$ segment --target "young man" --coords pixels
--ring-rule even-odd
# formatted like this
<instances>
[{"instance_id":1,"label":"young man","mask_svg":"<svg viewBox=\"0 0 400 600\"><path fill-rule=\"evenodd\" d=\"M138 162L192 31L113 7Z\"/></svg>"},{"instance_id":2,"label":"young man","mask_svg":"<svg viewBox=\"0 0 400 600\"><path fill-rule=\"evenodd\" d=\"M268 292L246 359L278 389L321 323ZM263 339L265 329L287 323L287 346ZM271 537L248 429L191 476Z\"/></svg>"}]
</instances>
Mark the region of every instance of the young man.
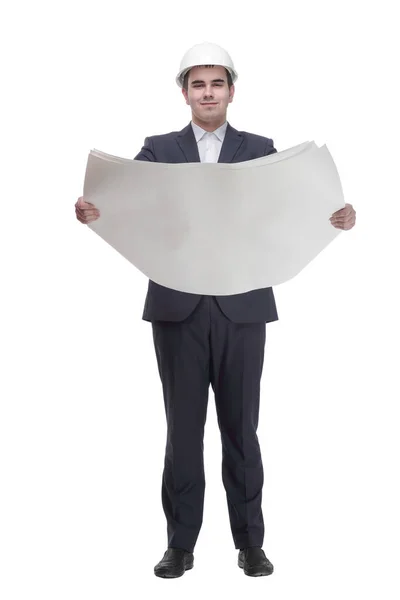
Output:
<instances>
[{"instance_id":1,"label":"young man","mask_svg":"<svg viewBox=\"0 0 400 600\"><path fill-rule=\"evenodd\" d=\"M278 317L272 287L229 296L204 296L176 291L157 284L150 280L142 318L152 323L153 337L159 372L162 383L167 423L167 440L162 483L162 502L167 521L168 547L162 559L153 569L159 577L177 577L193 567L193 552L202 523L205 486L203 455L203 440L210 383L214 392L222 445L222 476L226 494L233 541L239 551L238 564L249 576L270 575L274 567L263 552L264 526L262 510L263 465L257 436L260 390L267 322L276 321ZM191 111L192 120L182 131L148 137L135 159L171 163L194 162L212 162L229 163L250 160L276 152L272 139L234 129L227 121L227 107L233 100L237 75L229 54L218 45L205 43L193 47L184 55L176 80ZM348 229L354 225L355 211L348 205L331 217L333 226ZM87 223L99 217L99 210L80 199L76 205L76 215L81 222ZM210 560L217 565L220 549L210 549Z\"/></svg>"}]
</instances>

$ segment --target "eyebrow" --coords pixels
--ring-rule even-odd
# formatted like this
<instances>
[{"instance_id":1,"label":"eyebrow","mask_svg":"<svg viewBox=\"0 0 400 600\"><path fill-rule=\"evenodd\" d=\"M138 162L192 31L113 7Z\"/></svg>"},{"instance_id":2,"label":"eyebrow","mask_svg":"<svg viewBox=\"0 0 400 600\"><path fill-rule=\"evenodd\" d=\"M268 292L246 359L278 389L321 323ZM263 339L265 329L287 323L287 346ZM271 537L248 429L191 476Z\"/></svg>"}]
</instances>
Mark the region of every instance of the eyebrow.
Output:
<instances>
[{"instance_id":1,"label":"eyebrow","mask_svg":"<svg viewBox=\"0 0 400 600\"><path fill-rule=\"evenodd\" d=\"M191 86L192 85L199 83L205 83L204 80L195 80L191 82ZM223 79L220 78L212 80L212 83L216 82L220 82L224 83L226 81Z\"/></svg>"}]
</instances>

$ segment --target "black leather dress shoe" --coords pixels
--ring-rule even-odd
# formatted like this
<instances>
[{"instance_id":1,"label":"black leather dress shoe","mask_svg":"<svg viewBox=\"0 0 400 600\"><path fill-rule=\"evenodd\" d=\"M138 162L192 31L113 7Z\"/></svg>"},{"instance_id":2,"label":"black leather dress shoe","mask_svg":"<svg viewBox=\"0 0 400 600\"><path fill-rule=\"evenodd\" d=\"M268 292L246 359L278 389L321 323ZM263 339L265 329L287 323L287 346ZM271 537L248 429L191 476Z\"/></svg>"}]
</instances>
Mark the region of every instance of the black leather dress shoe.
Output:
<instances>
[{"instance_id":1,"label":"black leather dress shoe","mask_svg":"<svg viewBox=\"0 0 400 600\"><path fill-rule=\"evenodd\" d=\"M193 568L194 556L193 554L183 549L173 548L168 548L162 559L154 568L154 572L156 576L166 578L174 578L182 576L186 570L189 570Z\"/></svg>"},{"instance_id":2,"label":"black leather dress shoe","mask_svg":"<svg viewBox=\"0 0 400 600\"><path fill-rule=\"evenodd\" d=\"M249 547L239 551L238 562L239 567L243 568L245 574L249 576L262 576L269 575L273 572L274 568L272 564L265 555L264 551L259 547Z\"/></svg>"}]
</instances>

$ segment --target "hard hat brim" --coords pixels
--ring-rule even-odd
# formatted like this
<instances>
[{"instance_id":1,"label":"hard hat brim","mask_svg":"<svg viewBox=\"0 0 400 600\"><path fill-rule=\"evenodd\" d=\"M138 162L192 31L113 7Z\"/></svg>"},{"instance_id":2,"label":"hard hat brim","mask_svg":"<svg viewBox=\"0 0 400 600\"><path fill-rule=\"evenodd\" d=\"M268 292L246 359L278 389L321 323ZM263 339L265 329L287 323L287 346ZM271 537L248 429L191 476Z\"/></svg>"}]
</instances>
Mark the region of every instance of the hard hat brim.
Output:
<instances>
[{"instance_id":1,"label":"hard hat brim","mask_svg":"<svg viewBox=\"0 0 400 600\"><path fill-rule=\"evenodd\" d=\"M184 78L187 72L196 65L192 65L194 66L188 67L180 71L176 77L175 80L177 84L180 88L183 88L183 84ZM232 83L234 84L238 78L238 74L237 74L236 70L232 69L232 68L225 65L215 65L218 66L222 66L230 72L232 79Z\"/></svg>"}]
</instances>

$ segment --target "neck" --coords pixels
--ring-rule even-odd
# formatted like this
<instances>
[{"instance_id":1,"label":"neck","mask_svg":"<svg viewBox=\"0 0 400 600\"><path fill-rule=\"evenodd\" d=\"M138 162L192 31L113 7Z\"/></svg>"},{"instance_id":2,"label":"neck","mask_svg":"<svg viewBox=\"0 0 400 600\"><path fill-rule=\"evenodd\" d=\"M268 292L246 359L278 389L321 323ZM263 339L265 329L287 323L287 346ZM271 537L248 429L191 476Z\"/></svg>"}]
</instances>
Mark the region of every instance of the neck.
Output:
<instances>
[{"instance_id":1,"label":"neck","mask_svg":"<svg viewBox=\"0 0 400 600\"><path fill-rule=\"evenodd\" d=\"M194 123L206 131L211 132L215 131L217 129L226 122L226 114L218 120L205 122L198 118L192 113L192 119L193 123Z\"/></svg>"}]
</instances>

